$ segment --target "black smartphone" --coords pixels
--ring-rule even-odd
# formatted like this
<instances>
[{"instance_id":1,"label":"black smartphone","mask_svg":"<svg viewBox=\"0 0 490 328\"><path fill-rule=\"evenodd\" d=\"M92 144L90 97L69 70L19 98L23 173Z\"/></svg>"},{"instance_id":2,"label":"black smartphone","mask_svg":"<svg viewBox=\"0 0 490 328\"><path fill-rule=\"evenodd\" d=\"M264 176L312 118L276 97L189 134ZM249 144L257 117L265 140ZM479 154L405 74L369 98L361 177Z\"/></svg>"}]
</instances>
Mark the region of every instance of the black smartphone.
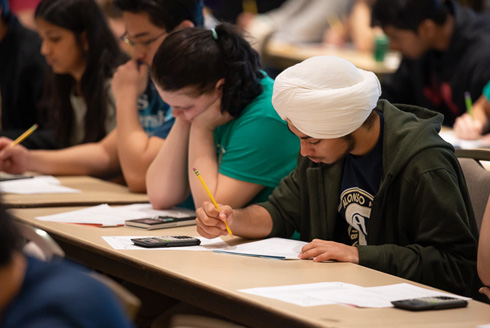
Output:
<instances>
[{"instance_id":1,"label":"black smartphone","mask_svg":"<svg viewBox=\"0 0 490 328\"><path fill-rule=\"evenodd\" d=\"M160 236L156 237L132 238L131 240L135 245L149 248L156 247L170 247L189 246L200 245L201 241L198 238L186 236Z\"/></svg>"},{"instance_id":2,"label":"black smartphone","mask_svg":"<svg viewBox=\"0 0 490 328\"><path fill-rule=\"evenodd\" d=\"M465 300L447 296L435 296L431 297L425 297L395 301L390 302L396 307L399 308L413 311L434 310L455 308L464 307L468 306L468 302Z\"/></svg>"}]
</instances>

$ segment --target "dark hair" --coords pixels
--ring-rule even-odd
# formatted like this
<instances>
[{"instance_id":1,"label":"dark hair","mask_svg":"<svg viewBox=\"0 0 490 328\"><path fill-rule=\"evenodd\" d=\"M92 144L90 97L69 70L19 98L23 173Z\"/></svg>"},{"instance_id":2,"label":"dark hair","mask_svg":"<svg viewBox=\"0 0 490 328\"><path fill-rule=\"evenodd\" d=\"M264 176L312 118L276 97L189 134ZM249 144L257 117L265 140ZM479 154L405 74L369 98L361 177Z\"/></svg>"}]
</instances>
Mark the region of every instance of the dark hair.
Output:
<instances>
[{"instance_id":1,"label":"dark hair","mask_svg":"<svg viewBox=\"0 0 490 328\"><path fill-rule=\"evenodd\" d=\"M418 27L424 20L428 19L434 21L436 24L441 25L445 22L449 14L449 8L440 0L377 0L374 5L372 11L372 26L380 26L383 28L390 26L399 29L411 30L417 33Z\"/></svg>"},{"instance_id":2,"label":"dark hair","mask_svg":"<svg viewBox=\"0 0 490 328\"><path fill-rule=\"evenodd\" d=\"M112 32L109 28L101 10L94 0L42 0L36 9L35 16L57 26L70 30L74 33L80 47L82 47L81 34L85 31L88 47L84 55L86 62L86 67L80 82L82 96L88 109L85 116L84 142L94 142L103 138L108 132L105 127L107 112L108 95L105 84L106 80L112 76L117 66L127 60L127 56L123 54ZM49 69L47 74L42 104L61 147L70 146L70 137L73 130L74 114L70 99L70 95L76 83L73 77L68 74L56 74Z\"/></svg>"},{"instance_id":3,"label":"dark hair","mask_svg":"<svg viewBox=\"0 0 490 328\"><path fill-rule=\"evenodd\" d=\"M187 28L170 34L164 41L154 56L152 67L152 74L155 82L163 89L169 91L174 91L187 87L194 87L201 94L211 91L219 80L224 78L223 92L221 102L222 111L227 110L234 118L238 117L245 107L262 92L260 81L264 76L260 68L260 56L238 32L235 27L229 24L222 24L215 28L217 39L213 38L213 31L202 28Z\"/></svg>"},{"instance_id":4,"label":"dark hair","mask_svg":"<svg viewBox=\"0 0 490 328\"><path fill-rule=\"evenodd\" d=\"M115 0L114 5L121 10L136 13L147 12L153 25L163 28L168 32L170 32L176 28L182 21L187 20L191 21L196 26L200 27L204 25L203 10L203 4L202 0Z\"/></svg>"},{"instance_id":5,"label":"dark hair","mask_svg":"<svg viewBox=\"0 0 490 328\"><path fill-rule=\"evenodd\" d=\"M373 127L379 114L378 113L376 109L376 108L371 111L371 112L364 122L362 123L361 127L366 129L370 131ZM349 148L353 148L354 142L353 132L350 133L342 137L349 145ZM351 151L352 149L348 150Z\"/></svg>"},{"instance_id":6,"label":"dark hair","mask_svg":"<svg viewBox=\"0 0 490 328\"><path fill-rule=\"evenodd\" d=\"M13 220L5 211L4 205L0 205L0 267L9 264L12 258L12 253L17 250L21 250L23 240L20 235L18 231L14 225Z\"/></svg>"}]
</instances>

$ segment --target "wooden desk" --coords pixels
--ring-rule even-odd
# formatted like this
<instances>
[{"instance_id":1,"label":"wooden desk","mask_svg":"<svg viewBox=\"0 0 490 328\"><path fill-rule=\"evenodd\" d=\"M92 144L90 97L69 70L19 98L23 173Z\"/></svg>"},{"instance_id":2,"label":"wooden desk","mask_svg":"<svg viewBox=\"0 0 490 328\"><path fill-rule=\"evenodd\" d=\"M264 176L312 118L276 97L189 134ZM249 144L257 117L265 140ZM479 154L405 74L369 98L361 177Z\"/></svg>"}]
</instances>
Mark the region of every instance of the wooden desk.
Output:
<instances>
[{"instance_id":1,"label":"wooden desk","mask_svg":"<svg viewBox=\"0 0 490 328\"><path fill-rule=\"evenodd\" d=\"M263 60L264 64L279 69L284 69L313 56L325 55L336 56L348 60L358 68L373 72L380 77L386 74L395 72L400 62L400 56L396 53L391 52L387 54L384 62L376 62L372 53L366 52L360 52L354 49L344 48L340 48L329 45L320 45L316 44L306 45L296 45L273 40L270 40L264 49Z\"/></svg>"},{"instance_id":2,"label":"wooden desk","mask_svg":"<svg viewBox=\"0 0 490 328\"><path fill-rule=\"evenodd\" d=\"M280 301L238 292L239 289L270 286L275 286L333 281L341 281L367 287L407 282L406 280L350 263L314 263L310 261L285 261L207 252L145 250L114 250L100 237L119 235L172 235L181 234L198 236L194 226L154 231L152 232L122 227L114 228L98 228L78 225L39 221L33 218L38 215L47 215L75 209L75 208L9 209L20 221L29 223L43 229L52 235L60 244L68 256L91 267L219 314L250 327L396 327L474 327L478 325L490 323L490 305L471 300L467 308L450 310L442 312L427 312L415 313L391 308L387 309L362 309L340 305L329 305L310 307L302 307ZM238 242L242 239L236 238L232 242Z\"/></svg>"},{"instance_id":3,"label":"wooden desk","mask_svg":"<svg viewBox=\"0 0 490 328\"><path fill-rule=\"evenodd\" d=\"M91 206L106 203L113 205L119 205L148 202L148 198L146 194L131 193L127 187L117 184L92 177L84 176L62 176L58 178L63 186L69 187L81 190L81 193L51 194L11 194L7 193L1 195L3 204L7 207L20 208L41 207L78 206Z\"/></svg>"}]
</instances>

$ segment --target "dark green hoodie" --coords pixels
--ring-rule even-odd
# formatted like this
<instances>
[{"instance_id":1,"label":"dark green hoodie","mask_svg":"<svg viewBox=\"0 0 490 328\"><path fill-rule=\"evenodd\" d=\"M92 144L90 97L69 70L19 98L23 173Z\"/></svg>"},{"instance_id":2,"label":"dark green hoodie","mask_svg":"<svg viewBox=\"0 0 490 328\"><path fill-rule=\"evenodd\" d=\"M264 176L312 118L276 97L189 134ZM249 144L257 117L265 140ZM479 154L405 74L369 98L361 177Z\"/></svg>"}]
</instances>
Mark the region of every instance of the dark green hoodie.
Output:
<instances>
[{"instance_id":1,"label":"dark green hoodie","mask_svg":"<svg viewBox=\"0 0 490 328\"><path fill-rule=\"evenodd\" d=\"M402 105L395 106L384 100L379 100L376 110L384 114L383 163L383 176L379 190L374 198L368 230L366 246L358 246L360 265L460 294L469 295L475 288L478 231L463 175L452 146L441 139L438 134L443 119L442 115L419 107ZM339 237L334 235L338 214L337 210L340 199L340 186L343 168L343 160L331 165L313 162L299 155L297 168L280 183L267 202L260 204L270 212L273 220L273 228L270 236L290 237L295 230L299 232L301 240L310 241L315 238L337 241Z\"/></svg>"}]
</instances>

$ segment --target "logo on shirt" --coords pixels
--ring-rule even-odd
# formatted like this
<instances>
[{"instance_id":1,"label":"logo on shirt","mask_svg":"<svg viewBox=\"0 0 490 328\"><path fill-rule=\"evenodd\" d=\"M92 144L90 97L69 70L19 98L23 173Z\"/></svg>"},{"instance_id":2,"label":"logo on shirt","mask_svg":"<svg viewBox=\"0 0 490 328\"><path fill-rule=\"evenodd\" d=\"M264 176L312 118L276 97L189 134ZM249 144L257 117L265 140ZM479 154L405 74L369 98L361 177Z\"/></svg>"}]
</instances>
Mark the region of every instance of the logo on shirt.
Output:
<instances>
[{"instance_id":1,"label":"logo on shirt","mask_svg":"<svg viewBox=\"0 0 490 328\"><path fill-rule=\"evenodd\" d=\"M371 212L372 203L374 198L371 194L357 187L347 189L342 193L340 199L339 212L343 209L345 212L345 218L349 226L348 229L348 234L352 242L352 245L367 245L366 239L369 220Z\"/></svg>"}]
</instances>

